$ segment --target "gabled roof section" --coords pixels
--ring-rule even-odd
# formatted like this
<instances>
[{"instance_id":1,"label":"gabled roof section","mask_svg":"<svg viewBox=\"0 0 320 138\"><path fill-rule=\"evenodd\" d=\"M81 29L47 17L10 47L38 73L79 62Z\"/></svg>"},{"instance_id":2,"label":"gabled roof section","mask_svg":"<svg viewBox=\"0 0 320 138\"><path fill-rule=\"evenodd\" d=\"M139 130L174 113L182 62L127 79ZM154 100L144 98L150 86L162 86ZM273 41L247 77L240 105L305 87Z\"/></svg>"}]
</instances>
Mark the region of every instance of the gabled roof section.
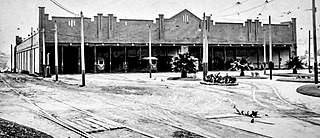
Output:
<instances>
[{"instance_id":1,"label":"gabled roof section","mask_svg":"<svg viewBox=\"0 0 320 138\"><path fill-rule=\"evenodd\" d=\"M170 18L168 19L170 20L176 17L185 12L190 13L190 15L194 16L195 17L199 20L201 20L201 19L188 10L186 9L183 10Z\"/></svg>"}]
</instances>

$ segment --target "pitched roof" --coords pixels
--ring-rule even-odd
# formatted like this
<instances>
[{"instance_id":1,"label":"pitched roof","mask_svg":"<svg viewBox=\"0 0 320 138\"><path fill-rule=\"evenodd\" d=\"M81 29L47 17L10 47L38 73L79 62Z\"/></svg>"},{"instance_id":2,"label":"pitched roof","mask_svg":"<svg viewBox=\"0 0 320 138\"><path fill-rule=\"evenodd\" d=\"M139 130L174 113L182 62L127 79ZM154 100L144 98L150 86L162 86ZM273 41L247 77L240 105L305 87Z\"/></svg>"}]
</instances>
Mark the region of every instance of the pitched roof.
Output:
<instances>
[{"instance_id":1,"label":"pitched roof","mask_svg":"<svg viewBox=\"0 0 320 138\"><path fill-rule=\"evenodd\" d=\"M186 9L183 10L170 18L169 19L169 20L174 18L184 12L188 12L189 13L193 16L200 20L201 20L201 19L188 10Z\"/></svg>"}]
</instances>

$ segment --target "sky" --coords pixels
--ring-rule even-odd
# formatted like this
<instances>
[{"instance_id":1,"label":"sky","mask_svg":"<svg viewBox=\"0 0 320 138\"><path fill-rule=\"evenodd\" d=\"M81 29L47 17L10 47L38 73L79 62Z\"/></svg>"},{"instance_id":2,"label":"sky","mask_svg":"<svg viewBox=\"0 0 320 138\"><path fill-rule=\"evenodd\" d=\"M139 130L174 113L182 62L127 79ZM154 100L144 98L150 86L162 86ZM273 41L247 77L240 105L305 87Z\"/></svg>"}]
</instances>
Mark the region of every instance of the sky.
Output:
<instances>
[{"instance_id":1,"label":"sky","mask_svg":"<svg viewBox=\"0 0 320 138\"><path fill-rule=\"evenodd\" d=\"M93 18L98 13L103 13L104 15L113 14L119 19L146 19L155 20L158 16L158 14L164 14L164 18L169 18L186 8L200 18L206 13L206 15L212 15L211 19L215 22L234 22L243 23L248 19L258 19L263 23L267 24L269 14L272 18L272 23L278 23L286 21L291 21L291 18L297 18L298 55L303 55L308 48L308 30L312 29L312 19L311 4L312 0L267 0L268 4L265 0L52 0L58 2L70 11L79 14L82 10L85 17ZM51 0L0 0L0 51L10 55L10 44L15 45L15 36L18 35L26 39L31 30L31 26L35 30L38 26L38 7L40 6L45 7L45 12L50 16L57 16L74 17L74 15L69 13L55 5ZM318 11L317 20L317 37L320 38L320 28L319 24L320 20ZM320 7L320 2L316 0L316 7ZM318 38L318 48L320 42Z\"/></svg>"}]
</instances>

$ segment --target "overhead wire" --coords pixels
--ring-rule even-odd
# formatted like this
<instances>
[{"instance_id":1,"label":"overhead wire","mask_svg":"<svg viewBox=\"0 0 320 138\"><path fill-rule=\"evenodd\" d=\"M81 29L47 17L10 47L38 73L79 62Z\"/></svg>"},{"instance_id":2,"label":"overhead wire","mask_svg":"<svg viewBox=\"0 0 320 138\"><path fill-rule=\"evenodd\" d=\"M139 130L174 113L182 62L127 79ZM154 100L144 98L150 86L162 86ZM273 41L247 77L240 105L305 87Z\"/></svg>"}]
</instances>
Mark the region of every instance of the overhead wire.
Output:
<instances>
[{"instance_id":1,"label":"overhead wire","mask_svg":"<svg viewBox=\"0 0 320 138\"><path fill-rule=\"evenodd\" d=\"M55 0L50 0L53 4L54 2L54 4L67 12L71 13L72 14L75 16L79 16L79 14L77 14L69 10L65 7Z\"/></svg>"},{"instance_id":2,"label":"overhead wire","mask_svg":"<svg viewBox=\"0 0 320 138\"><path fill-rule=\"evenodd\" d=\"M266 6L265 5L270 3L276 0L268 0L270 1L266 0L263 4L260 4L251 8L249 8L249 9L234 13L222 15L216 16L219 17L224 17L236 15L241 15L239 14L243 13L253 10L262 6Z\"/></svg>"},{"instance_id":3,"label":"overhead wire","mask_svg":"<svg viewBox=\"0 0 320 138\"><path fill-rule=\"evenodd\" d=\"M244 3L250 0L245 0L240 2L235 2L237 3L231 6L226 8L219 11L217 11L217 13L221 12L234 8L234 7Z\"/></svg>"}]
</instances>

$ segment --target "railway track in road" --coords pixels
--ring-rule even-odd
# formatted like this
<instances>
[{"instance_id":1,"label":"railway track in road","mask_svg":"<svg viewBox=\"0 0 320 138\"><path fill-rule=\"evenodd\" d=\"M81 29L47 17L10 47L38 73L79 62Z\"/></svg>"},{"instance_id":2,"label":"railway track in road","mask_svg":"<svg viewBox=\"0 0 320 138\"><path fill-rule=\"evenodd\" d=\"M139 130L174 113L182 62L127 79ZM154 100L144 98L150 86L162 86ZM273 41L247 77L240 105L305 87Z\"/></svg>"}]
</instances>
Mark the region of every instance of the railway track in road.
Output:
<instances>
[{"instance_id":1,"label":"railway track in road","mask_svg":"<svg viewBox=\"0 0 320 138\"><path fill-rule=\"evenodd\" d=\"M20 91L11 86L4 78L1 73L0 76L0 83L2 82L13 91L15 95L17 95L25 101L31 105L32 105L38 109L32 109L33 111L34 112L43 117L79 135L82 137L89 138L94 138L93 133L110 130L116 129L120 129L125 128L140 134L147 137L158 138L158 136L133 128L129 126L124 125L109 119L102 117L99 116L92 113L75 107L65 103L63 103L71 107L76 111L81 113L83 117L72 119L63 119L39 106L36 102L34 102L29 98L20 93Z\"/></svg>"},{"instance_id":2,"label":"railway track in road","mask_svg":"<svg viewBox=\"0 0 320 138\"><path fill-rule=\"evenodd\" d=\"M111 102L106 102L109 100L102 97L94 97L95 101L110 105L122 110L125 112L132 114L135 114L144 118L146 118L155 122L170 126L179 129L183 131L190 132L201 137L228 137L232 136L247 137L271 137L269 136L250 131L230 126L222 124L203 118L191 113L182 113L156 104L152 104L146 103L139 101L121 97L113 97L113 99L117 99L121 101L128 101L133 102L129 105L139 104L143 107L146 107L145 112L139 113L135 112L134 109L118 105ZM233 135L226 136L226 131L227 131ZM195 124L195 122L202 122L199 124Z\"/></svg>"},{"instance_id":3,"label":"railway track in road","mask_svg":"<svg viewBox=\"0 0 320 138\"><path fill-rule=\"evenodd\" d=\"M139 116L139 118L144 118L150 120L156 124L162 124L162 126L167 126L177 131L181 132L185 132L194 136L201 137L224 137L228 136L251 137L269 137L269 136L222 124L203 118L191 113L181 112L175 111L169 108L163 107L160 105L146 103L139 101L126 98L122 97L115 96L113 97L119 98L115 100L122 100L131 104L128 105L135 105L139 104L139 107L146 107L139 111L135 111L129 107L116 105L111 102L106 102L109 100L104 97L92 97L97 102L102 102L103 104L107 104L123 111L123 114ZM34 102L22 95L8 84L13 91L31 104L36 106L40 109L36 112L40 115L78 134L83 137L87 137L90 138L94 137L95 132L108 131L108 130L125 128L134 131L134 132L147 137L162 137L157 134L155 135L142 129L136 129L135 127L124 125L106 118L97 115L91 112L82 109L72 104L57 98L53 97L49 98L54 101L71 109L75 112L81 113L83 117L78 118L74 119L63 119L43 109ZM82 93L83 97L87 97L89 95ZM76 94L82 94L80 92Z\"/></svg>"},{"instance_id":4,"label":"railway track in road","mask_svg":"<svg viewBox=\"0 0 320 138\"><path fill-rule=\"evenodd\" d=\"M313 125L320 126L320 122L318 119L318 121L311 118L320 118L320 113L318 113L306 108L307 107L302 107L289 101L284 99L280 94L276 88L267 84L258 84L251 82L243 82L243 84L247 84L251 86L252 86L252 97L256 103L257 103L264 107L269 109L278 111L289 117L293 118L309 123ZM287 107L290 109L281 109L281 107ZM264 90L262 89L263 92L257 92L262 90L261 89L261 87L265 89ZM266 94L267 92L267 95L265 95L261 96L262 94ZM258 98L261 97L260 99ZM260 100L263 99L265 100Z\"/></svg>"}]
</instances>

